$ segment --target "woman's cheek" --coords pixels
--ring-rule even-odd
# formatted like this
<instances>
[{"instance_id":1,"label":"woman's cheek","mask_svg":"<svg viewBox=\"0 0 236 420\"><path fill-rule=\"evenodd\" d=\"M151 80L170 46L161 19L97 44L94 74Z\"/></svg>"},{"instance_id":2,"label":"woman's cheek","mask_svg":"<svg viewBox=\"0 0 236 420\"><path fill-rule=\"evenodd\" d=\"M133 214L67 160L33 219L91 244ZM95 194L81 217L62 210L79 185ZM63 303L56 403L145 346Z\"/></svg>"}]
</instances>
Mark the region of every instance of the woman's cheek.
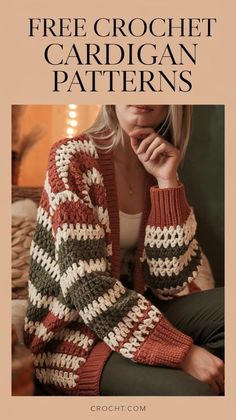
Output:
<instances>
[{"instance_id":1,"label":"woman's cheek","mask_svg":"<svg viewBox=\"0 0 236 420\"><path fill-rule=\"evenodd\" d=\"M115 107L116 113L117 118L119 122L119 123L123 130L127 132L129 126L129 122L127 118L127 111L125 106L118 105Z\"/></svg>"}]
</instances>

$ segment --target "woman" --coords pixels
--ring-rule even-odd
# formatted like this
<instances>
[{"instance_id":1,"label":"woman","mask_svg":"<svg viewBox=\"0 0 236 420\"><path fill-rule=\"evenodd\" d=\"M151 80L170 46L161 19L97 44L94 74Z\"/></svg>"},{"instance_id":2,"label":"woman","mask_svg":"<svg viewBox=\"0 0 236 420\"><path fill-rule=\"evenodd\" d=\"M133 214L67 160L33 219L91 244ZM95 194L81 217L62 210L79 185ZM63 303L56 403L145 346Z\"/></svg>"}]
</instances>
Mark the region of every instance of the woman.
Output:
<instances>
[{"instance_id":1,"label":"woman","mask_svg":"<svg viewBox=\"0 0 236 420\"><path fill-rule=\"evenodd\" d=\"M31 249L29 292L29 302L25 324L25 342L33 353L36 377L50 393L64 395L218 395L224 392L224 363L223 296L221 288L204 291L197 278L203 261L201 250L195 236L196 224L193 212L186 199L184 187L178 178L177 169L186 148L190 130L191 106L131 105L103 106L93 126L84 134L72 139L65 139L53 145L50 154L45 184L38 211L37 226Z\"/></svg>"}]
</instances>

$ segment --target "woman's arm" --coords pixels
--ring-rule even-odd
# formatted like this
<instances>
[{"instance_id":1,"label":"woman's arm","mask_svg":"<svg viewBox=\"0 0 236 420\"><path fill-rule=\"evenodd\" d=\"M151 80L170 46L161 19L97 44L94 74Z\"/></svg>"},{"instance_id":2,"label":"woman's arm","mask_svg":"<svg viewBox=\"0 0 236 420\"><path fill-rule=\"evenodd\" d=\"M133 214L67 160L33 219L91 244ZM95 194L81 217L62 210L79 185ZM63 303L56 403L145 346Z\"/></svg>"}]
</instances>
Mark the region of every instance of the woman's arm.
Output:
<instances>
[{"instance_id":1,"label":"woman's arm","mask_svg":"<svg viewBox=\"0 0 236 420\"><path fill-rule=\"evenodd\" d=\"M184 187L180 182L177 188L172 188L160 189L157 187L151 187L150 191L151 199L151 210L149 215L145 232L144 249L142 257L142 263L144 276L146 284L151 287L154 293L160 297L172 297L190 284L197 275L200 269L202 260L201 250L195 236L197 225L193 211L189 206L186 197Z\"/></svg>"},{"instance_id":2,"label":"woman's arm","mask_svg":"<svg viewBox=\"0 0 236 420\"><path fill-rule=\"evenodd\" d=\"M147 285L149 285L157 296L167 298L176 294L188 285L196 276L200 268L202 259L201 254L201 250L195 237L196 229L196 222L193 211L190 208L185 193L184 187L178 179L177 175L177 171L180 159L180 151L175 147L157 134L152 128L147 127L135 129L130 133L131 139L131 146L144 167L151 175L157 179L157 186L150 187L151 205L151 210L148 218L145 235L144 251L142 257L144 277ZM141 142L139 138L143 138Z\"/></svg>"}]
</instances>

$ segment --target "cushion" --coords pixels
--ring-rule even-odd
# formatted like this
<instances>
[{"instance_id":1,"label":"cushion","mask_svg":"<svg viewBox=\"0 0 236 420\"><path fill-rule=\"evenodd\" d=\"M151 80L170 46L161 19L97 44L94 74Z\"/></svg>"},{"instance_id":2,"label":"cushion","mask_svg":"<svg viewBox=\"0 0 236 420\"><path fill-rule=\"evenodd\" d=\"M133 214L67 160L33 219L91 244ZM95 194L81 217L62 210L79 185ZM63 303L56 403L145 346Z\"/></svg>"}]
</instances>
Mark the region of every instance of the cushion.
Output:
<instances>
[{"instance_id":1,"label":"cushion","mask_svg":"<svg viewBox=\"0 0 236 420\"><path fill-rule=\"evenodd\" d=\"M23 335L24 321L26 314L27 307L28 303L27 300L19 299L13 299L12 302L12 324L14 324L15 329L19 344L24 344Z\"/></svg>"},{"instance_id":2,"label":"cushion","mask_svg":"<svg viewBox=\"0 0 236 420\"><path fill-rule=\"evenodd\" d=\"M37 210L37 206L33 200L29 199L22 199L24 200L19 200L14 202L12 205L12 216L21 217L26 217L31 220L36 220Z\"/></svg>"}]
</instances>

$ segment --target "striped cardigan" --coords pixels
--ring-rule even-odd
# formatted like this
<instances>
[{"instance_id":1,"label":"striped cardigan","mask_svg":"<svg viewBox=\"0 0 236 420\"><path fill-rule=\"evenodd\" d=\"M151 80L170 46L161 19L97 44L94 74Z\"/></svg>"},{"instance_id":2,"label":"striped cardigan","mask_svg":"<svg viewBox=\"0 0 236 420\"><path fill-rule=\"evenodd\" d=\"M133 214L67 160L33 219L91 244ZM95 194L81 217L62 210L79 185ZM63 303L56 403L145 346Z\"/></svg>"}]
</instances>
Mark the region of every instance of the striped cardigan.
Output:
<instances>
[{"instance_id":1,"label":"striped cardigan","mask_svg":"<svg viewBox=\"0 0 236 420\"><path fill-rule=\"evenodd\" d=\"M143 210L135 263L133 290L124 287L120 279L119 212L112 152L106 153L95 147L94 143L83 134L72 139L63 139L51 147L45 183L38 210L36 228L30 251L29 298L24 328L25 345L32 351L36 377L50 393L57 395L99 395L99 384L103 367L113 350L135 363L178 367L193 344L193 340L170 324L161 312L144 296L146 288L150 287L161 297L172 298L184 289L194 291L192 286L201 264L201 250L195 238L196 224L194 215L187 202L183 185L179 183L178 188L159 189L154 178L148 175L145 204Z\"/></svg>"}]
</instances>

